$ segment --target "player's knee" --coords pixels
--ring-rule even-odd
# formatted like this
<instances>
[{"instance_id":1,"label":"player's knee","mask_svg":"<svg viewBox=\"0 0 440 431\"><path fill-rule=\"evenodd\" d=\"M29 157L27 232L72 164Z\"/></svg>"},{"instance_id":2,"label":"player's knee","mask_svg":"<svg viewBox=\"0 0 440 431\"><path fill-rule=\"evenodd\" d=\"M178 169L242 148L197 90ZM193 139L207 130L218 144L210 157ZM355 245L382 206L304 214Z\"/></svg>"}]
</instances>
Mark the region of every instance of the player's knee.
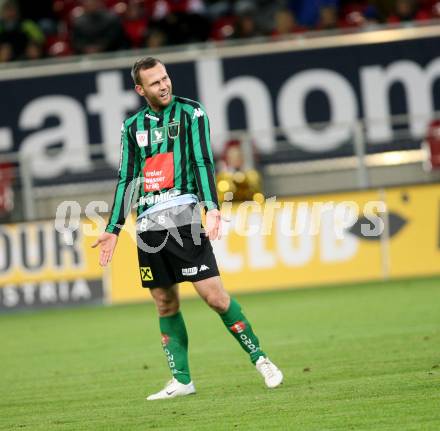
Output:
<instances>
[{"instance_id":1,"label":"player's knee","mask_svg":"<svg viewBox=\"0 0 440 431\"><path fill-rule=\"evenodd\" d=\"M166 296L162 296L155 298L156 300L156 304L158 312L160 317L168 316L176 314L179 310L179 302L177 298L170 297Z\"/></svg>"},{"instance_id":2,"label":"player's knee","mask_svg":"<svg viewBox=\"0 0 440 431\"><path fill-rule=\"evenodd\" d=\"M227 311L229 304L229 297L224 295L213 294L209 294L206 298L206 301L209 306L216 311L220 313L223 313Z\"/></svg>"},{"instance_id":3,"label":"player's knee","mask_svg":"<svg viewBox=\"0 0 440 431\"><path fill-rule=\"evenodd\" d=\"M175 314L179 311L179 305L177 304L158 304L157 307L159 315L159 316L163 317L167 316L171 316Z\"/></svg>"}]
</instances>

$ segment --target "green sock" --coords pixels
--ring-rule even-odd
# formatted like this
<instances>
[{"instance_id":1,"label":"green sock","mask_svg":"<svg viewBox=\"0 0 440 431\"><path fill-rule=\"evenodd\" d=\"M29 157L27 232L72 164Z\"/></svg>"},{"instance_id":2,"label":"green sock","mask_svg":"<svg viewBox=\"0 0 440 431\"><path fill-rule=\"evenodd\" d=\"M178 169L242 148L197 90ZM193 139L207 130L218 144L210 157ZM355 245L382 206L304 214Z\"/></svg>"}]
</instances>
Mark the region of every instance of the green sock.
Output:
<instances>
[{"instance_id":1,"label":"green sock","mask_svg":"<svg viewBox=\"0 0 440 431\"><path fill-rule=\"evenodd\" d=\"M189 370L188 357L188 338L185 323L182 314L179 312L172 316L160 317L159 320L162 339L162 343L163 349L167 357L168 364L174 378L175 378L181 383L186 384L190 383L191 379Z\"/></svg>"},{"instance_id":2,"label":"green sock","mask_svg":"<svg viewBox=\"0 0 440 431\"><path fill-rule=\"evenodd\" d=\"M230 306L224 314L218 313L229 331L240 344L241 347L248 353L253 364L255 364L260 356L266 356L264 352L260 348L259 340L254 333L250 324L242 312L239 304L235 299L231 298Z\"/></svg>"}]
</instances>

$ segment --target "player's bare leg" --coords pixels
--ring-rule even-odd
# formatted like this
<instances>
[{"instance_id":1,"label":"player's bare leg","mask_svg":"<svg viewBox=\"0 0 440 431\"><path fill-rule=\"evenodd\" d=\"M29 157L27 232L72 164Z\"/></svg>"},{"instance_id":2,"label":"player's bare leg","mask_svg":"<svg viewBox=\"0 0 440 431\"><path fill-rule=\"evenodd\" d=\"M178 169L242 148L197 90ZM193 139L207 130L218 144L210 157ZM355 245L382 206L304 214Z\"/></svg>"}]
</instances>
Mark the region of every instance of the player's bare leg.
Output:
<instances>
[{"instance_id":1,"label":"player's bare leg","mask_svg":"<svg viewBox=\"0 0 440 431\"><path fill-rule=\"evenodd\" d=\"M178 293L179 286L177 284L167 287L159 287L150 289L150 292L155 302L158 313L160 317L163 317L175 315L179 310L180 306L179 291Z\"/></svg>"},{"instance_id":2,"label":"player's bare leg","mask_svg":"<svg viewBox=\"0 0 440 431\"><path fill-rule=\"evenodd\" d=\"M231 299L229 294L224 288L220 276L215 276L201 281L193 282L194 287L201 298L213 309L219 313L225 313L229 308Z\"/></svg>"},{"instance_id":3,"label":"player's bare leg","mask_svg":"<svg viewBox=\"0 0 440 431\"><path fill-rule=\"evenodd\" d=\"M150 289L151 294L155 302L158 311L160 327L162 339L162 346L166 355L169 367L173 377L166 385L164 389L147 397L147 400L155 400L173 398L177 396L189 395L196 392L194 385L191 381L188 362L188 337L183 317L179 310L180 304L178 289L178 284L167 287L159 287Z\"/></svg>"},{"instance_id":4,"label":"player's bare leg","mask_svg":"<svg viewBox=\"0 0 440 431\"><path fill-rule=\"evenodd\" d=\"M267 387L274 388L282 384L283 376L281 372L267 357L265 353L261 350L259 341L252 328L249 322L243 313L239 304L236 300L230 297L223 287L220 276L216 276L192 283L198 293L211 308L218 312L223 322L229 331L239 343L245 352L248 353L251 361L263 377Z\"/></svg>"}]
</instances>

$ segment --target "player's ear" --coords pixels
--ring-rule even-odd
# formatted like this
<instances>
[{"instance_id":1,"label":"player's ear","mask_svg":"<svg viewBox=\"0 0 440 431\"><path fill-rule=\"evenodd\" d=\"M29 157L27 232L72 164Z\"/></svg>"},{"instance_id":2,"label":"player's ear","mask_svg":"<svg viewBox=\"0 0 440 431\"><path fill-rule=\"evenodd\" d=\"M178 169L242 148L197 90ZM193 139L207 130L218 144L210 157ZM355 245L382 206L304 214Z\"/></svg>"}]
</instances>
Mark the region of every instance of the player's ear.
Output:
<instances>
[{"instance_id":1,"label":"player's ear","mask_svg":"<svg viewBox=\"0 0 440 431\"><path fill-rule=\"evenodd\" d=\"M140 96L145 97L145 93L143 87L141 85L137 84L135 86L135 90Z\"/></svg>"}]
</instances>

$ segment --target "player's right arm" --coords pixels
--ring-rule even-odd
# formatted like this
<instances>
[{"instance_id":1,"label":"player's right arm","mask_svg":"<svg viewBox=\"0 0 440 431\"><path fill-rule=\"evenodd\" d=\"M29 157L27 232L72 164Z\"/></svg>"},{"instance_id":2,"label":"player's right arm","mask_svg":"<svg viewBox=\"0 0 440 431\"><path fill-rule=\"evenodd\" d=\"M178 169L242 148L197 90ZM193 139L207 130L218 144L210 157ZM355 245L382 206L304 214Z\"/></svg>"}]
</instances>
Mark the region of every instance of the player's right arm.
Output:
<instances>
[{"instance_id":1,"label":"player's right arm","mask_svg":"<svg viewBox=\"0 0 440 431\"><path fill-rule=\"evenodd\" d=\"M136 143L130 133L129 128L125 122L122 126L121 133L121 151L119 168L118 173L118 181L115 192L113 205L111 211L108 224L105 230L106 232L118 235L124 224L127 216L131 210L131 203L135 187L135 181L132 181L139 175L139 163Z\"/></svg>"},{"instance_id":2,"label":"player's right arm","mask_svg":"<svg viewBox=\"0 0 440 431\"><path fill-rule=\"evenodd\" d=\"M99 262L101 266L105 266L111 261L118 239L118 235L111 233L103 232L92 246L92 248L99 246L100 248Z\"/></svg>"},{"instance_id":3,"label":"player's right arm","mask_svg":"<svg viewBox=\"0 0 440 431\"><path fill-rule=\"evenodd\" d=\"M125 220L131 209L131 203L135 187L135 180L139 173L139 163L136 144L128 129L126 122L122 125L121 132L121 152L119 169L118 174L118 181L115 192L113 205L111 211L108 224L104 233L102 233L92 247L100 246L100 256L99 260L101 265L104 266L110 262L117 243L118 235L124 224Z\"/></svg>"}]
</instances>

